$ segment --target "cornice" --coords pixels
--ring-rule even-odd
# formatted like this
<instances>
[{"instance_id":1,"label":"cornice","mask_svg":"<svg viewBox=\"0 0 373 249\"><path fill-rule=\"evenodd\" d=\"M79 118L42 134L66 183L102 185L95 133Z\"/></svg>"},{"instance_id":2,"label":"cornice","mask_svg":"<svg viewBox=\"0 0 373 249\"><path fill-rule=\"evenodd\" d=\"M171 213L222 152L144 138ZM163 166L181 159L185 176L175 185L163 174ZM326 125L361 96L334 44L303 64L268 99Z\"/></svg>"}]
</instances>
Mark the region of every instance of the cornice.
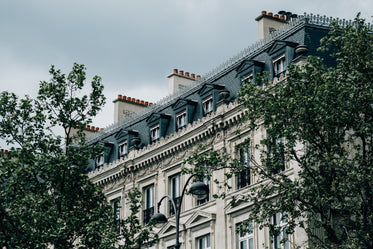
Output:
<instances>
[{"instance_id":1,"label":"cornice","mask_svg":"<svg viewBox=\"0 0 373 249\"><path fill-rule=\"evenodd\" d=\"M96 170L88 173L88 175L97 185L104 185L115 180L116 179L127 175L133 172L141 170L148 167L151 167L168 158L197 144L202 142L216 134L219 130L228 128L239 123L243 116L242 106L236 102L220 105L216 111L192 123L172 134L166 137L160 139L160 140L141 149L132 151L126 156L103 166Z\"/></svg>"}]
</instances>

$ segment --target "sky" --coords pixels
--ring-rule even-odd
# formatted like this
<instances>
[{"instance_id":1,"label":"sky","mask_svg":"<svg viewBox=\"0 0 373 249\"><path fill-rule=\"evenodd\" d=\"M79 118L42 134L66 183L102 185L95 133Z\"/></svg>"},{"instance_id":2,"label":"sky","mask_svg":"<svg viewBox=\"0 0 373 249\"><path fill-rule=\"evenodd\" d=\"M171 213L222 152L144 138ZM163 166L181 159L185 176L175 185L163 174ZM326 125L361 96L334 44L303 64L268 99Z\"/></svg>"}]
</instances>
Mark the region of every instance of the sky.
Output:
<instances>
[{"instance_id":1,"label":"sky","mask_svg":"<svg viewBox=\"0 0 373 249\"><path fill-rule=\"evenodd\" d=\"M281 10L289 11L296 14L311 13L348 19L353 19L359 11L368 22L373 23L373 0L266 0L260 1L244 0L90 0L0 0L0 91L11 91L22 97L26 94L36 97L40 81L50 79L49 71L51 64L66 73L70 71L74 62L86 65L88 84L94 75L101 75L107 102L101 113L94 120L93 125L103 128L113 123L113 100L120 94L152 102L156 102L168 94L168 76L174 68L201 75L207 73L258 40L256 17L260 15L262 10L275 13Z\"/></svg>"}]
</instances>

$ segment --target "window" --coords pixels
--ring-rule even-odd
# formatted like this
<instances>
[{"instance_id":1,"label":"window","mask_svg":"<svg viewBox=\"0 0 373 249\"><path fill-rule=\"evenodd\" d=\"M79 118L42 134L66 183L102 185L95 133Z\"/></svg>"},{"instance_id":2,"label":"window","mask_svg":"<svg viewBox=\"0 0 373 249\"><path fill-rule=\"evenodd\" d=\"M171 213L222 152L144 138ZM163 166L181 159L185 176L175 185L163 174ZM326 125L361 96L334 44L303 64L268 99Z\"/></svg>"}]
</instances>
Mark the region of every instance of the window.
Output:
<instances>
[{"instance_id":1,"label":"window","mask_svg":"<svg viewBox=\"0 0 373 249\"><path fill-rule=\"evenodd\" d=\"M277 228L279 229L279 234L273 237L273 249L289 249L289 244L287 230L287 216L286 212L279 212L274 215L273 216L273 225Z\"/></svg>"},{"instance_id":2,"label":"window","mask_svg":"<svg viewBox=\"0 0 373 249\"><path fill-rule=\"evenodd\" d=\"M200 249L209 249L211 248L210 243L210 234L208 234L197 238L197 248Z\"/></svg>"},{"instance_id":3,"label":"window","mask_svg":"<svg viewBox=\"0 0 373 249\"><path fill-rule=\"evenodd\" d=\"M113 214L113 218L114 224L117 230L119 231L120 227L120 222L121 208L121 204L120 197L110 201L110 202L112 209Z\"/></svg>"},{"instance_id":4,"label":"window","mask_svg":"<svg viewBox=\"0 0 373 249\"><path fill-rule=\"evenodd\" d=\"M246 224L245 223L245 227L241 232L241 228L242 224L238 224L238 226L237 226L240 230L238 234L238 248L241 249L254 249L254 244L253 227L253 223L254 222L250 221ZM247 224L247 228L246 226Z\"/></svg>"},{"instance_id":5,"label":"window","mask_svg":"<svg viewBox=\"0 0 373 249\"><path fill-rule=\"evenodd\" d=\"M150 220L151 218L154 214L154 186L153 184L144 188L143 192L144 202L143 218L144 224L147 224Z\"/></svg>"},{"instance_id":6,"label":"window","mask_svg":"<svg viewBox=\"0 0 373 249\"><path fill-rule=\"evenodd\" d=\"M187 123L186 120L186 112L184 112L176 116L176 128L179 129L185 127Z\"/></svg>"},{"instance_id":7,"label":"window","mask_svg":"<svg viewBox=\"0 0 373 249\"><path fill-rule=\"evenodd\" d=\"M203 198L204 197L197 196L197 205L201 205L208 202L209 200L209 194L207 194L207 196ZM206 178L202 179L202 180L205 184L209 186L209 180Z\"/></svg>"},{"instance_id":8,"label":"window","mask_svg":"<svg viewBox=\"0 0 373 249\"><path fill-rule=\"evenodd\" d=\"M128 150L127 143L128 142L125 142L119 145L119 156L121 157L127 154L127 148Z\"/></svg>"},{"instance_id":9,"label":"window","mask_svg":"<svg viewBox=\"0 0 373 249\"><path fill-rule=\"evenodd\" d=\"M180 174L176 174L178 175L171 176L169 179L169 192L176 206L178 206L180 203L181 189L181 185L180 178L181 180ZM169 203L169 214L170 216L175 214L175 211L171 202L170 200Z\"/></svg>"},{"instance_id":10,"label":"window","mask_svg":"<svg viewBox=\"0 0 373 249\"><path fill-rule=\"evenodd\" d=\"M241 82L243 83L250 82L254 80L253 73L251 73L247 75L242 78Z\"/></svg>"},{"instance_id":11,"label":"window","mask_svg":"<svg viewBox=\"0 0 373 249\"><path fill-rule=\"evenodd\" d=\"M250 148L249 144L245 144L245 145L240 146L239 151L239 156L240 162L242 166L242 170L237 174L237 188L239 189L247 186L251 184L250 164Z\"/></svg>"},{"instance_id":12,"label":"window","mask_svg":"<svg viewBox=\"0 0 373 249\"><path fill-rule=\"evenodd\" d=\"M284 144L284 139L285 138L281 137L280 138L276 138L271 140L270 145L270 150L271 164L271 172L269 173L276 174L285 170L285 163Z\"/></svg>"},{"instance_id":13,"label":"window","mask_svg":"<svg viewBox=\"0 0 373 249\"><path fill-rule=\"evenodd\" d=\"M96 161L96 167L98 167L103 166L104 162L104 153L102 153L98 156L97 157L95 161Z\"/></svg>"},{"instance_id":14,"label":"window","mask_svg":"<svg viewBox=\"0 0 373 249\"><path fill-rule=\"evenodd\" d=\"M213 111L213 101L212 97L209 97L209 98L203 101L203 114L204 116Z\"/></svg>"},{"instance_id":15,"label":"window","mask_svg":"<svg viewBox=\"0 0 373 249\"><path fill-rule=\"evenodd\" d=\"M277 76L283 72L284 70L285 72L285 55L283 55L279 57L274 60L273 59L274 75Z\"/></svg>"},{"instance_id":16,"label":"window","mask_svg":"<svg viewBox=\"0 0 373 249\"><path fill-rule=\"evenodd\" d=\"M160 137L160 129L159 125L155 126L150 129L150 132L151 142L153 142L159 139Z\"/></svg>"}]
</instances>

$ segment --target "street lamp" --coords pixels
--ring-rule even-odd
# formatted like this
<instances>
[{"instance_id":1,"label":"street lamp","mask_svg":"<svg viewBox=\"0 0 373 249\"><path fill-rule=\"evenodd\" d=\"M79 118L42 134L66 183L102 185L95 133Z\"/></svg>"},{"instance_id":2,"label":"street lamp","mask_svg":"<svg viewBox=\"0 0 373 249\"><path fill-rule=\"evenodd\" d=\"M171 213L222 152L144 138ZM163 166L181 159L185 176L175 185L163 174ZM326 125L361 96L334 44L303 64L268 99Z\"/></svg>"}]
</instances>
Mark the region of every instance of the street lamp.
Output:
<instances>
[{"instance_id":1,"label":"street lamp","mask_svg":"<svg viewBox=\"0 0 373 249\"><path fill-rule=\"evenodd\" d=\"M193 174L187 179L186 183L183 188L180 199L179 203L176 205L174 201L171 196L167 195L163 196L158 203L157 208L158 213L152 216L151 220L156 223L159 224L163 224L167 222L168 221L167 217L163 214L159 212L159 208L161 204L162 201L166 198L168 198L171 202L175 211L176 227L176 238L175 249L179 249L181 245L179 241L179 224L181 208L182 201L185 193L186 188L190 180L195 176L202 176L199 174ZM198 199L202 199L208 196L209 191L209 187L204 183L200 181L196 181L198 182L193 183L188 192L194 195L198 195L197 196Z\"/></svg>"}]
</instances>

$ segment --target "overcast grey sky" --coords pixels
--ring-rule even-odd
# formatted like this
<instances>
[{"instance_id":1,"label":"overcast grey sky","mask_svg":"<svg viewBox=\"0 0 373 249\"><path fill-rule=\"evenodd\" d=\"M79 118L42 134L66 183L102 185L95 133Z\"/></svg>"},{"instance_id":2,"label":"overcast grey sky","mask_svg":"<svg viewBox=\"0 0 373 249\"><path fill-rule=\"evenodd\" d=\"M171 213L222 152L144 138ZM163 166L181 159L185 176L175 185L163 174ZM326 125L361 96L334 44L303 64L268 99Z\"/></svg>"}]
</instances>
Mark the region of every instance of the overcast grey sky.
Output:
<instances>
[{"instance_id":1,"label":"overcast grey sky","mask_svg":"<svg viewBox=\"0 0 373 249\"><path fill-rule=\"evenodd\" d=\"M22 96L27 93L35 97L40 80L46 80L50 78L48 71L52 64L68 73L74 62L85 64L90 78L94 75L102 76L107 102L104 110L92 124L103 128L113 122L113 99L120 94L155 102L167 95L168 87L167 75L175 68L194 73L203 75L257 40L257 24L254 19L264 10L275 13L284 10L299 14L306 12L348 19L353 19L359 10L367 21L372 22L373 0L268 0L261 1L245 0L99 0L0 0L0 91L7 90Z\"/></svg>"}]
</instances>

